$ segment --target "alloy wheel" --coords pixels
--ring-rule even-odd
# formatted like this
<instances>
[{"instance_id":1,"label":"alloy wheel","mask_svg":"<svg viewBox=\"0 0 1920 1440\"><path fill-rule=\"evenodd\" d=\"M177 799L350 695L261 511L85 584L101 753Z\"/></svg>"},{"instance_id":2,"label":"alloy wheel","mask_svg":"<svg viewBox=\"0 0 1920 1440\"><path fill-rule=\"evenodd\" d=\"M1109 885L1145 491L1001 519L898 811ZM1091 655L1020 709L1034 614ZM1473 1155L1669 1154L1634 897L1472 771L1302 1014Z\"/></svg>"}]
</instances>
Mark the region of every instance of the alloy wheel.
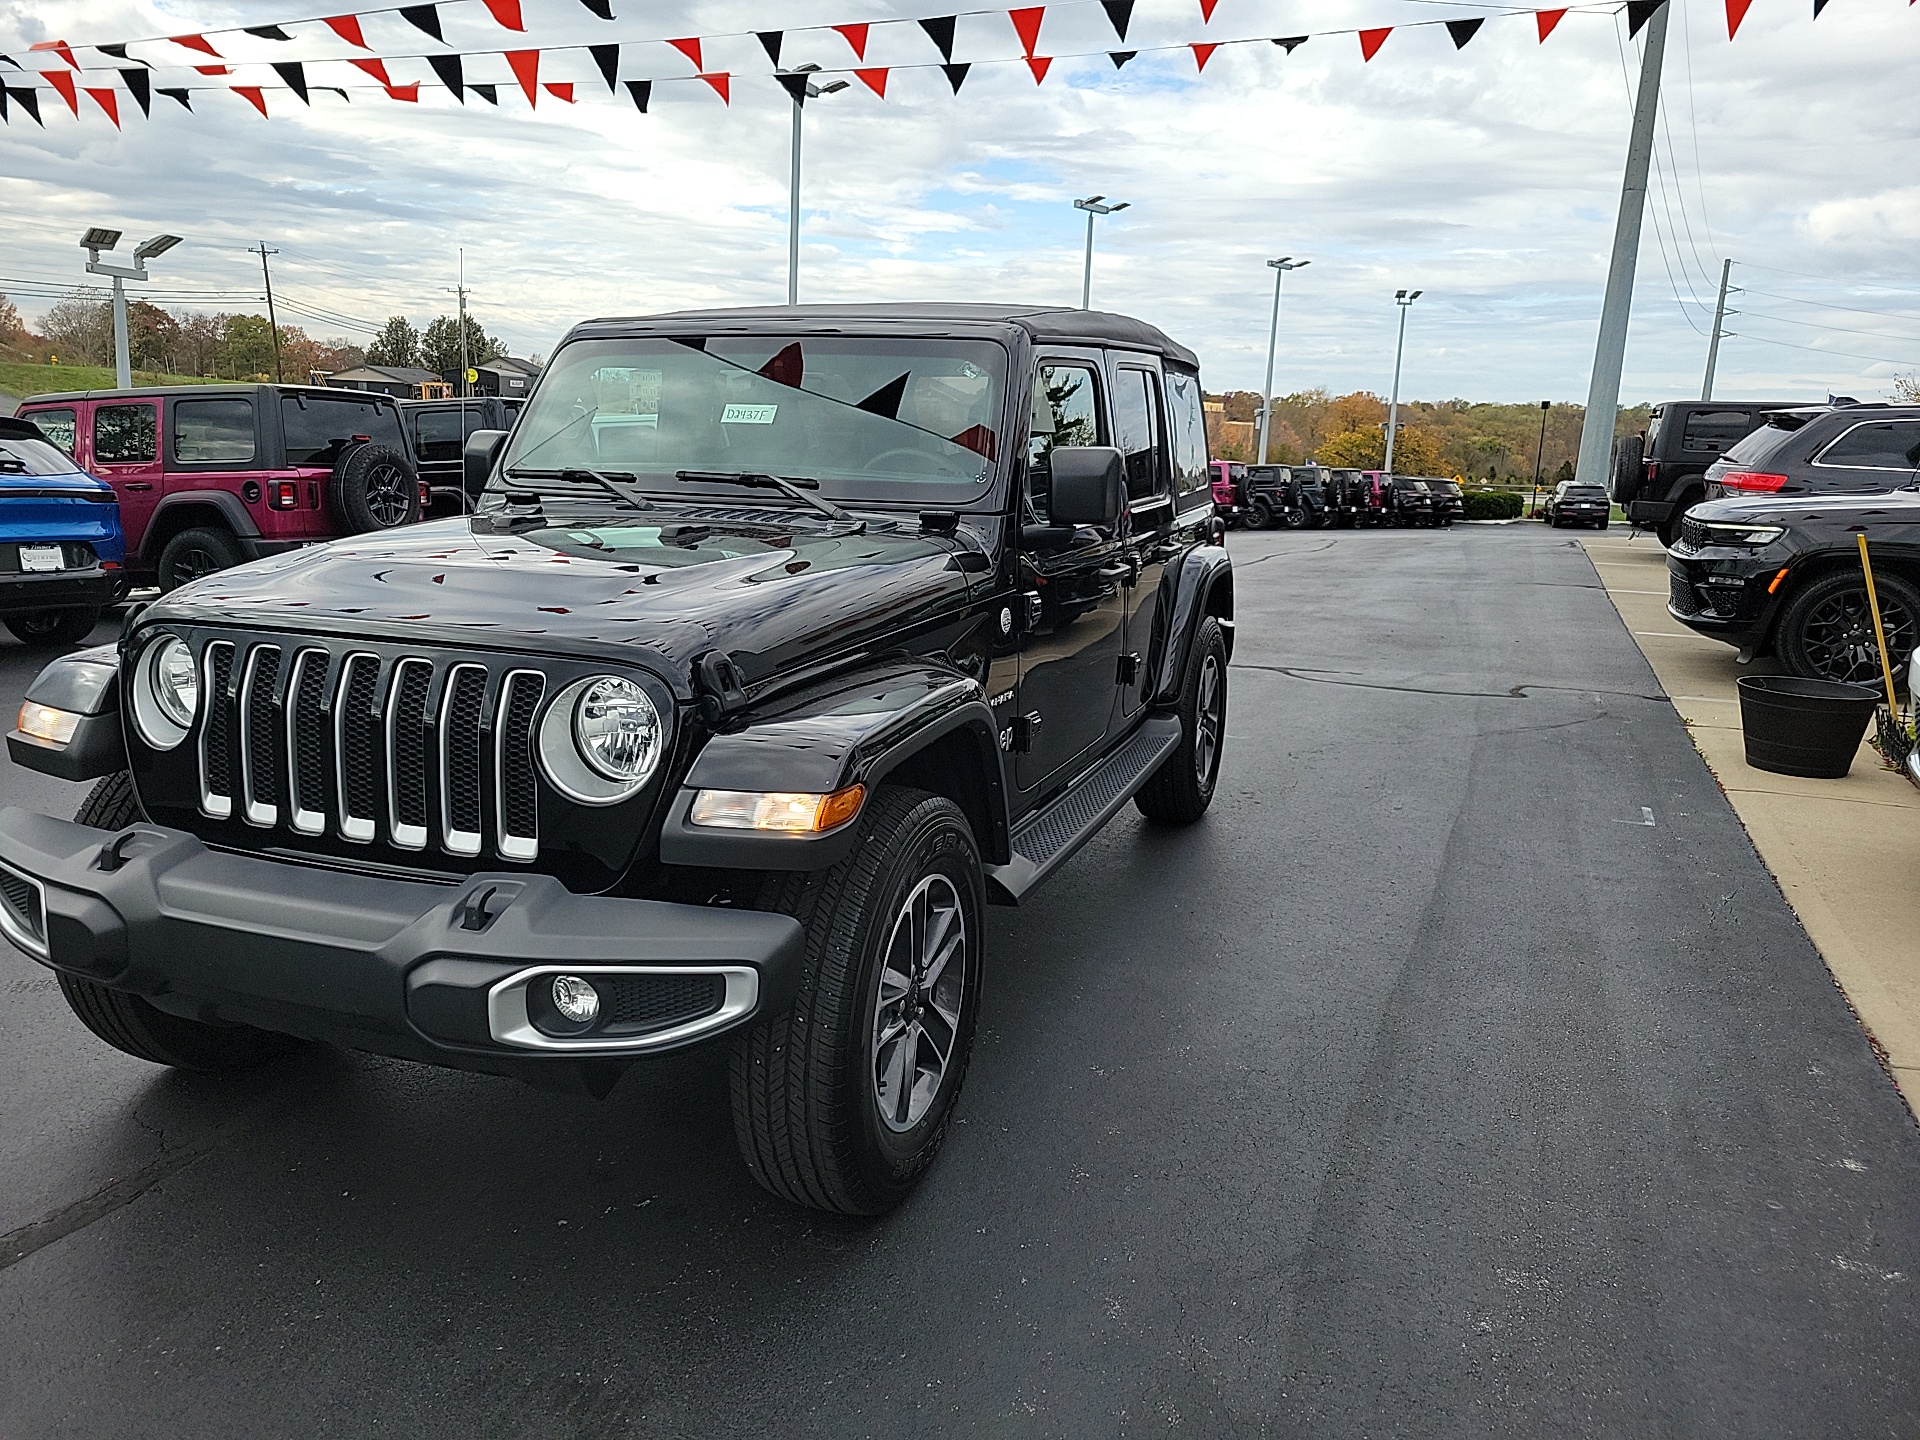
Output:
<instances>
[{"instance_id":1,"label":"alloy wheel","mask_svg":"<svg viewBox=\"0 0 1920 1440\"><path fill-rule=\"evenodd\" d=\"M225 568L221 558L209 549L197 545L180 552L170 569L177 587L219 571Z\"/></svg>"},{"instance_id":2,"label":"alloy wheel","mask_svg":"<svg viewBox=\"0 0 1920 1440\"><path fill-rule=\"evenodd\" d=\"M1220 747L1222 685L1218 657L1210 652L1204 659L1199 681L1196 711L1196 732L1193 750L1196 775L1203 789L1211 783L1215 763Z\"/></svg>"},{"instance_id":3,"label":"alloy wheel","mask_svg":"<svg viewBox=\"0 0 1920 1440\"><path fill-rule=\"evenodd\" d=\"M1809 663L1823 677L1838 681L1873 684L1882 678L1872 615L1864 589L1842 591L1828 597L1813 609L1804 626L1804 650ZM1903 667L1915 646L1915 621L1904 606L1896 602L1883 605L1881 614L1889 656L1896 671Z\"/></svg>"},{"instance_id":4,"label":"alloy wheel","mask_svg":"<svg viewBox=\"0 0 1920 1440\"><path fill-rule=\"evenodd\" d=\"M957 1048L966 980L968 939L962 899L952 881L942 873L923 877L898 911L883 957L870 1051L870 1072L877 1109L889 1130L907 1131L923 1119L939 1093Z\"/></svg>"},{"instance_id":5,"label":"alloy wheel","mask_svg":"<svg viewBox=\"0 0 1920 1440\"><path fill-rule=\"evenodd\" d=\"M383 528L392 528L405 522L410 510L409 479L398 466L382 465L374 469L368 476L366 486L366 498L368 510Z\"/></svg>"}]
</instances>

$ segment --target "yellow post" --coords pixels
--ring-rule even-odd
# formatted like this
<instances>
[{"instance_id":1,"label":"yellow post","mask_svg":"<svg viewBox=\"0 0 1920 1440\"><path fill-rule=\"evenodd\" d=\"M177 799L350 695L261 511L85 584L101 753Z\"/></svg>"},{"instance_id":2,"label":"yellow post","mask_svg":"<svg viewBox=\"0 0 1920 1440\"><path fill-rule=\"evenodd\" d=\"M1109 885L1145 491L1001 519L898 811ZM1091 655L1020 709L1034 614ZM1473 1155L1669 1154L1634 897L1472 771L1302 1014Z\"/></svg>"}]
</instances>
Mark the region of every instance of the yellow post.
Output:
<instances>
[{"instance_id":1,"label":"yellow post","mask_svg":"<svg viewBox=\"0 0 1920 1440\"><path fill-rule=\"evenodd\" d=\"M1862 531L1857 537L1873 622L1889 710L1897 717L1899 710L1884 633L1883 625L1868 554L1867 538Z\"/></svg>"}]
</instances>

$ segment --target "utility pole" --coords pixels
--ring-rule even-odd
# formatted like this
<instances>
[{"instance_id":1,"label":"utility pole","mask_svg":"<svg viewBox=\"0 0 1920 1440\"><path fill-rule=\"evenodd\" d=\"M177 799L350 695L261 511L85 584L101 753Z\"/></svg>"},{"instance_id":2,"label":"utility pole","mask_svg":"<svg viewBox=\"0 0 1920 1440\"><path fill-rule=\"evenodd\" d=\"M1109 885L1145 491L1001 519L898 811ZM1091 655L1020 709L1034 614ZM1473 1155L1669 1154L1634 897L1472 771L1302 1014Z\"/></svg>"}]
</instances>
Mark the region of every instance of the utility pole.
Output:
<instances>
[{"instance_id":1,"label":"utility pole","mask_svg":"<svg viewBox=\"0 0 1920 1440\"><path fill-rule=\"evenodd\" d=\"M1411 305L1424 293L1420 290L1408 291L1403 289L1396 292L1396 303L1400 308L1399 334L1390 404L1390 410L1383 470L1388 475L1392 474L1397 431L1397 397L1401 374L1406 322Z\"/></svg>"},{"instance_id":2,"label":"utility pole","mask_svg":"<svg viewBox=\"0 0 1920 1440\"><path fill-rule=\"evenodd\" d=\"M277 249L270 249L262 242L252 253L259 253L262 263L274 358L274 378L277 383L282 381L280 347L268 260L269 255L279 253Z\"/></svg>"},{"instance_id":3,"label":"utility pole","mask_svg":"<svg viewBox=\"0 0 1920 1440\"><path fill-rule=\"evenodd\" d=\"M464 247L458 250L459 260L459 283L456 287L459 347L459 382L457 395L464 400L470 395L468 377L470 367L466 304L467 290L464 284ZM464 406L462 412L464 418Z\"/></svg>"},{"instance_id":4,"label":"utility pole","mask_svg":"<svg viewBox=\"0 0 1920 1440\"><path fill-rule=\"evenodd\" d=\"M1731 258L1723 259L1723 269L1720 282L1712 333L1701 395L1702 402L1711 400L1719 346L1722 336L1729 286Z\"/></svg>"},{"instance_id":5,"label":"utility pole","mask_svg":"<svg viewBox=\"0 0 1920 1440\"><path fill-rule=\"evenodd\" d=\"M1604 485L1608 479L1633 288L1653 144L1662 67L1671 5L1662 3L1648 21L1627 160L1576 469L1576 480L1581 484Z\"/></svg>"},{"instance_id":6,"label":"utility pole","mask_svg":"<svg viewBox=\"0 0 1920 1440\"><path fill-rule=\"evenodd\" d=\"M1310 260L1293 261L1290 256L1266 262L1276 273L1269 348L1260 416L1259 449L1259 465L1267 464L1275 359L1277 344L1277 327L1280 310L1281 286L1286 272L1312 264Z\"/></svg>"}]
</instances>

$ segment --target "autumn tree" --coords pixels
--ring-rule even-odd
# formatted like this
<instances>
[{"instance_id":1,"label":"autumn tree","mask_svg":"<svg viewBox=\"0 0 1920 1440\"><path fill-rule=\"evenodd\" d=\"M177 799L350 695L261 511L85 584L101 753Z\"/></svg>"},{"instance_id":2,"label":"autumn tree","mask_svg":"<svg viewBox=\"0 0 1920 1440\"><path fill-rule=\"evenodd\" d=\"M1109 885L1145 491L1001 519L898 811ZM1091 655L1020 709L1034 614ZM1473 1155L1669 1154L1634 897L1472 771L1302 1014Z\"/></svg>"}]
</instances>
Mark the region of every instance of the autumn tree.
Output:
<instances>
[{"instance_id":1,"label":"autumn tree","mask_svg":"<svg viewBox=\"0 0 1920 1440\"><path fill-rule=\"evenodd\" d=\"M63 364L110 365L114 360L111 304L76 294L56 302L49 309L40 330Z\"/></svg>"},{"instance_id":2,"label":"autumn tree","mask_svg":"<svg viewBox=\"0 0 1920 1440\"><path fill-rule=\"evenodd\" d=\"M273 333L265 316L232 314L224 317L216 369L224 378L240 379L271 375L274 362Z\"/></svg>"},{"instance_id":3,"label":"autumn tree","mask_svg":"<svg viewBox=\"0 0 1920 1440\"><path fill-rule=\"evenodd\" d=\"M0 293L0 344L17 345L27 338L28 332L14 304L4 293Z\"/></svg>"}]
</instances>

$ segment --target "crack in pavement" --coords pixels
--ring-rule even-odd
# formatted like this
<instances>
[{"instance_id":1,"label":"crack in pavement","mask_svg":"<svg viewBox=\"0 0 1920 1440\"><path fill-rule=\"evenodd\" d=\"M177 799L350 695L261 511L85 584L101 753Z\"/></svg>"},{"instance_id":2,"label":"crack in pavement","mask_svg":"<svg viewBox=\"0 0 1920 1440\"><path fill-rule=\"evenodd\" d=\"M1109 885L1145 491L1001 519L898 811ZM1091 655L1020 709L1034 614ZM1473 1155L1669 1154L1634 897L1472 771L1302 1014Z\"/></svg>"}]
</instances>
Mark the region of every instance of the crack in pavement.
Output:
<instances>
[{"instance_id":1,"label":"crack in pavement","mask_svg":"<svg viewBox=\"0 0 1920 1440\"><path fill-rule=\"evenodd\" d=\"M1462 698L1529 698L1532 691L1548 691L1612 696L1666 704L1669 697L1625 691L1597 689L1593 687L1558 685L1541 682L1526 682L1514 685L1503 691L1450 690L1337 677L1359 673L1318 671L1306 668L1269 665L1246 662L1233 662L1229 668L1260 670L1310 682L1407 693Z\"/></svg>"}]
</instances>

